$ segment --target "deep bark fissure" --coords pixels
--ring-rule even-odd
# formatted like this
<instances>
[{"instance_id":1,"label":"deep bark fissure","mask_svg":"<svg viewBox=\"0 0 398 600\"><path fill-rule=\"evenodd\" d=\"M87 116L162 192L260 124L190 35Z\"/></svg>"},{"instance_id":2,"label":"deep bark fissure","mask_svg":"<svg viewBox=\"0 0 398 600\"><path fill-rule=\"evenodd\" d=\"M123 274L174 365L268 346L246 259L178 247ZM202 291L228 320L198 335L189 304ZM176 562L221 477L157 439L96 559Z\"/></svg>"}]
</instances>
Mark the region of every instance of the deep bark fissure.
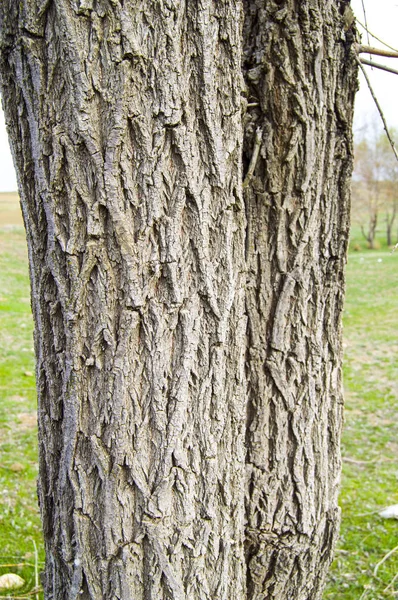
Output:
<instances>
[{"instance_id":1,"label":"deep bark fissure","mask_svg":"<svg viewBox=\"0 0 398 600\"><path fill-rule=\"evenodd\" d=\"M29 249L39 402L40 476L39 494L47 557L44 584L46 599L210 599L319 599L338 528L339 435L341 424L341 315L348 230L349 180L352 166L351 127L356 64L350 53L350 37L343 31L340 2L183 1L137 3L100 0L6 2L1 7L1 80L7 121L18 175Z\"/></svg>"}]
</instances>

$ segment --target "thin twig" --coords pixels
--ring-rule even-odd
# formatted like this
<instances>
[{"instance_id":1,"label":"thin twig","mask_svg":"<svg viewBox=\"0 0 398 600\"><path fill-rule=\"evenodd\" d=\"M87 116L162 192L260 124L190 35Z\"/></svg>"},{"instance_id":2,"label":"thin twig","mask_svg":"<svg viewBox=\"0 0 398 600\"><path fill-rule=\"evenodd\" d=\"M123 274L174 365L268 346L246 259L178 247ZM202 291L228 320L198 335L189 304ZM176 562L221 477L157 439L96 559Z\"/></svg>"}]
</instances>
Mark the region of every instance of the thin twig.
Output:
<instances>
[{"instance_id":1,"label":"thin twig","mask_svg":"<svg viewBox=\"0 0 398 600\"><path fill-rule=\"evenodd\" d=\"M398 52L396 51L389 50L385 50L369 46L362 45L358 45L356 49L358 53L363 53L370 54L387 57L390 58L398 58ZM372 65L373 67L373 62Z\"/></svg>"},{"instance_id":2,"label":"thin twig","mask_svg":"<svg viewBox=\"0 0 398 600\"><path fill-rule=\"evenodd\" d=\"M374 464L394 462L397 459L384 457L383 458L368 460L359 460L349 457L347 457L343 456L342 458L343 462L346 462L354 464Z\"/></svg>"},{"instance_id":3,"label":"thin twig","mask_svg":"<svg viewBox=\"0 0 398 600\"><path fill-rule=\"evenodd\" d=\"M396 547L389 551L375 567L373 572L373 576L376 577L379 568L394 552L398 550L398 546L396 546Z\"/></svg>"},{"instance_id":4,"label":"thin twig","mask_svg":"<svg viewBox=\"0 0 398 600\"><path fill-rule=\"evenodd\" d=\"M391 581L383 591L384 593L388 592L388 591L394 584L398 577L398 571L397 573L393 578Z\"/></svg>"},{"instance_id":5,"label":"thin twig","mask_svg":"<svg viewBox=\"0 0 398 600\"><path fill-rule=\"evenodd\" d=\"M364 588L364 590L361 595L359 599L360 600L365 600L366 597L368 593L369 589L366 585Z\"/></svg>"},{"instance_id":6,"label":"thin twig","mask_svg":"<svg viewBox=\"0 0 398 600\"><path fill-rule=\"evenodd\" d=\"M261 146L263 131L259 126L256 131L253 151L248 170L245 179L243 183L243 187L247 186L252 177L256 167Z\"/></svg>"},{"instance_id":7,"label":"thin twig","mask_svg":"<svg viewBox=\"0 0 398 600\"><path fill-rule=\"evenodd\" d=\"M363 64L369 65L376 68L395 74L398 74L398 70L393 68L382 65L380 63L376 63L370 60L365 59L361 57L360 62Z\"/></svg>"},{"instance_id":8,"label":"thin twig","mask_svg":"<svg viewBox=\"0 0 398 600\"><path fill-rule=\"evenodd\" d=\"M362 5L364 17L366 31L367 31L368 43L370 46L369 33L367 26L367 17L365 7L364 0L362 0Z\"/></svg>"},{"instance_id":9,"label":"thin twig","mask_svg":"<svg viewBox=\"0 0 398 600\"><path fill-rule=\"evenodd\" d=\"M389 45L380 38L368 30L368 28L364 25L357 19L356 18L356 22L369 34L375 39L385 46L386 47L396 52L398 52L398 50L395 48Z\"/></svg>"},{"instance_id":10,"label":"thin twig","mask_svg":"<svg viewBox=\"0 0 398 600\"><path fill-rule=\"evenodd\" d=\"M344 462L361 465L359 464L373 464L379 461L374 460L358 460L348 457L344 457L342 458L343 462Z\"/></svg>"},{"instance_id":11,"label":"thin twig","mask_svg":"<svg viewBox=\"0 0 398 600\"><path fill-rule=\"evenodd\" d=\"M378 100L376 96L365 69L360 59L357 55L356 59L361 69L366 81L381 118L383 123L386 134L391 146L395 156L398 162L398 154L396 149L395 144L390 134L385 117ZM374 67L376 63L372 63Z\"/></svg>"}]
</instances>

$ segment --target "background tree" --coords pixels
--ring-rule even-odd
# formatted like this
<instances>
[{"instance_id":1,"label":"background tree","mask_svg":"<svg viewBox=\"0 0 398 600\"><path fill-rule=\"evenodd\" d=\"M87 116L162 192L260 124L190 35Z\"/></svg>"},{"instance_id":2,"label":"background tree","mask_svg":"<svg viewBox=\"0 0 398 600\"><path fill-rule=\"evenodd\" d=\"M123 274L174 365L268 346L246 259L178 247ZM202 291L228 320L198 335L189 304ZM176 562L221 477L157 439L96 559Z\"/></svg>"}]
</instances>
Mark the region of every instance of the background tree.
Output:
<instances>
[{"instance_id":1,"label":"background tree","mask_svg":"<svg viewBox=\"0 0 398 600\"><path fill-rule=\"evenodd\" d=\"M374 249L376 244L376 237L381 216L386 224L386 235L387 245L393 245L392 232L398 205L397 202L398 164L385 133L380 128L376 122L370 125L365 124L358 133L355 145L355 156L353 190L353 220L358 222L363 236L368 243L369 248ZM393 128L390 135L396 135Z\"/></svg>"},{"instance_id":2,"label":"background tree","mask_svg":"<svg viewBox=\"0 0 398 600\"><path fill-rule=\"evenodd\" d=\"M0 59L4 106L17 170L29 249L39 398L40 502L46 549L45 594L47 599L168 599L320 598L340 522L337 495L340 470L339 442L342 416L341 363L341 315L344 293L344 267L348 240L349 184L352 166L351 126L356 79L352 25L344 17L346 2L189 1L49 0L4 0L0 7L1 38Z\"/></svg>"},{"instance_id":3,"label":"background tree","mask_svg":"<svg viewBox=\"0 0 398 600\"><path fill-rule=\"evenodd\" d=\"M370 130L366 129L364 134L360 140L355 146L355 160L354 177L359 183L357 191L358 197L356 204L358 209L356 214L359 218L361 230L363 236L367 242L370 249L374 249L380 208L381 208L383 161L384 158L380 141L380 131L375 135L375 128L372 135L368 135Z\"/></svg>"},{"instance_id":4,"label":"background tree","mask_svg":"<svg viewBox=\"0 0 398 600\"><path fill-rule=\"evenodd\" d=\"M385 135L382 135L380 141L382 147L383 157L383 166L385 197L385 211L386 237L387 245L392 246L396 241L396 236L393 236L393 229L398 209L398 163L391 149L391 147ZM397 139L398 132L392 127L391 132L393 139Z\"/></svg>"}]
</instances>

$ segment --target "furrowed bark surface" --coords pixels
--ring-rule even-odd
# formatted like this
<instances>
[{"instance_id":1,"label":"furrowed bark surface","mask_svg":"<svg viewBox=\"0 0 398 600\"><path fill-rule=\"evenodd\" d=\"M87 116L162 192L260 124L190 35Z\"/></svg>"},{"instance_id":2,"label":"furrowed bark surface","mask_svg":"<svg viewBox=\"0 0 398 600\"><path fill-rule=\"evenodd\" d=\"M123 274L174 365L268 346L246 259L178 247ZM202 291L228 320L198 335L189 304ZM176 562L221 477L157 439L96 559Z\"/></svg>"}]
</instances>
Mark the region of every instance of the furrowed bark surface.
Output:
<instances>
[{"instance_id":1,"label":"furrowed bark surface","mask_svg":"<svg viewBox=\"0 0 398 600\"><path fill-rule=\"evenodd\" d=\"M45 597L49 600L196 600L319 599L338 529L339 438L341 425L341 313L344 290L344 266L348 235L349 181L352 165L351 125L356 66L342 15L345 3L330 1L145 0L139 3L125 0L4 0L0 5L0 71L4 105L18 176L29 249L36 350L39 409L40 473L39 496L46 548Z\"/></svg>"},{"instance_id":2,"label":"furrowed bark surface","mask_svg":"<svg viewBox=\"0 0 398 600\"><path fill-rule=\"evenodd\" d=\"M18 125L13 137L29 243L36 340L40 435L40 498L47 552L45 594L47 599L204 599L244 597L245 567L243 548L244 456L244 334L244 211L241 201L241 104L240 49L241 15L234 2L104 2L93 2L11 3L3 15L15 32L3 41L3 87L10 129Z\"/></svg>"},{"instance_id":3,"label":"furrowed bark surface","mask_svg":"<svg viewBox=\"0 0 398 600\"><path fill-rule=\"evenodd\" d=\"M344 31L342 17L345 4L331 1L271 2L246 0L245 9L243 70L247 87L248 112L246 116L244 157L247 173L244 189L247 217L246 251L248 270L246 307L249 319L247 349L249 398L247 416L247 529L246 533L247 597L259 599L293 598L297 600L320 598L339 527L337 496L340 472L340 434L342 422L341 343L341 316L344 294L344 270L349 230L349 187L352 168L352 142L351 135L356 76L350 44L352 33ZM254 171L252 150L260 147Z\"/></svg>"}]
</instances>

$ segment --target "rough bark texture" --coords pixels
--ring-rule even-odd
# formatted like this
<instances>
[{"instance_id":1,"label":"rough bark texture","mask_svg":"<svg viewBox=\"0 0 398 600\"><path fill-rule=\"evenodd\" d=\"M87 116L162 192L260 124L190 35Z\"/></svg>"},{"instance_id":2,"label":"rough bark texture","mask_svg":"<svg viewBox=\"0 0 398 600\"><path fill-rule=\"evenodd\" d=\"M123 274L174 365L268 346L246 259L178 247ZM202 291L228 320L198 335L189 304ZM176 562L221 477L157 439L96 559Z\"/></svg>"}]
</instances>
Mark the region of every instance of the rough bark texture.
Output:
<instances>
[{"instance_id":1,"label":"rough bark texture","mask_svg":"<svg viewBox=\"0 0 398 600\"><path fill-rule=\"evenodd\" d=\"M341 347L341 316L344 294L344 269L349 231L350 175L352 167L351 125L355 90L349 40L353 35L342 28L340 12L344 7L336 2L268 2L247 0L245 4L244 49L243 70L247 84L248 104L245 126L244 160L249 164L255 144L262 143L255 171L244 187L247 218L246 247L248 277L246 306L249 319L247 347L249 394L246 441L248 470L246 555L248 598L287 599L303 600L320 596L338 531L339 517L337 498L340 469L339 443L342 420Z\"/></svg>"},{"instance_id":2,"label":"rough bark texture","mask_svg":"<svg viewBox=\"0 0 398 600\"><path fill-rule=\"evenodd\" d=\"M69 0L3 0L1 7L0 71L4 104L18 176L29 249L37 363L40 452L39 496L46 546L45 597L49 600L232 599L319 599L338 528L339 437L341 425L341 314L348 229L349 179L351 171L351 124L356 74L339 1L280 2L217 0L185 1Z\"/></svg>"}]
</instances>

